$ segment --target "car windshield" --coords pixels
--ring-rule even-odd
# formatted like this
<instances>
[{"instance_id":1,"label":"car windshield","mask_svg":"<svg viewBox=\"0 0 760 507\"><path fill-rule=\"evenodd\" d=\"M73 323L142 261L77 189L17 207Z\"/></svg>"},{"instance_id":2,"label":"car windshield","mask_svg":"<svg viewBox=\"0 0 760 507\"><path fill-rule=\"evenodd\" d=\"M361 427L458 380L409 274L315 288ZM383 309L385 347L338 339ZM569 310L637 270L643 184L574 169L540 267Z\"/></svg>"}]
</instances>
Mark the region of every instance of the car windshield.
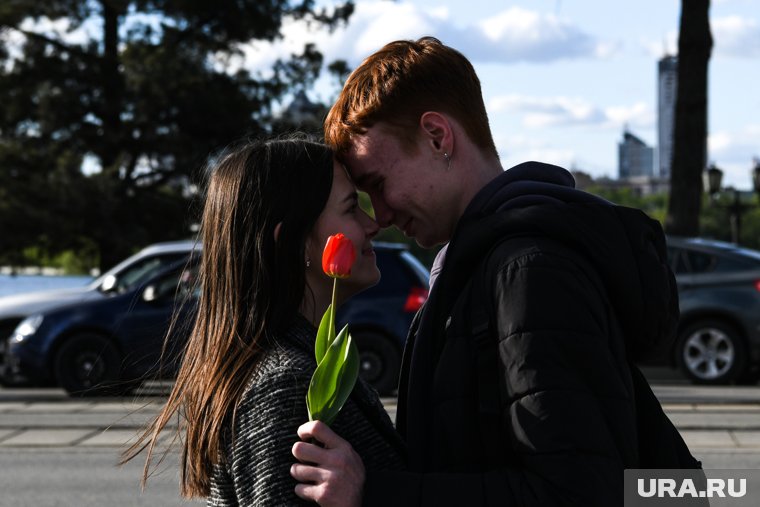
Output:
<instances>
[{"instance_id":1,"label":"car windshield","mask_svg":"<svg viewBox=\"0 0 760 507\"><path fill-rule=\"evenodd\" d=\"M179 253L175 252L162 255L148 256L130 263L125 267L120 269L116 268L110 271L95 282L100 290L113 291L120 293L124 292L141 283L153 276L162 269L186 257L187 253ZM110 276L115 276L115 281L111 282L109 287L105 287L104 284Z\"/></svg>"},{"instance_id":2,"label":"car windshield","mask_svg":"<svg viewBox=\"0 0 760 507\"><path fill-rule=\"evenodd\" d=\"M735 250L738 254L739 254L750 258L754 260L760 261L760 252L758 251L740 247Z\"/></svg>"}]
</instances>

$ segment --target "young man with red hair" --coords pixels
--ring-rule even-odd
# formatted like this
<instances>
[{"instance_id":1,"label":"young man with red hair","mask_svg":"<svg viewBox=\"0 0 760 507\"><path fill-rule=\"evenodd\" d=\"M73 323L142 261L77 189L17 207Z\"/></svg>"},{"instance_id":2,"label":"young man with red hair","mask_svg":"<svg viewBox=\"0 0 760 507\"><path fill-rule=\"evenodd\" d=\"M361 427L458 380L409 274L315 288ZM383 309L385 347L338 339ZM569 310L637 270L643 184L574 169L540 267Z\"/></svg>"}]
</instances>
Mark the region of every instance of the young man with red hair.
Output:
<instances>
[{"instance_id":1,"label":"young man with red hair","mask_svg":"<svg viewBox=\"0 0 760 507\"><path fill-rule=\"evenodd\" d=\"M638 210L619 207L576 189L570 172L555 166L529 161L504 172L493 141L477 75L466 57L430 36L416 41L393 41L365 60L351 75L325 122L325 137L360 189L369 193L380 226L395 225L425 248L447 243L435 261L441 272L432 285L429 299L415 319L405 351L399 390L397 428L408 445L408 471L367 474L352 447L322 423L306 423L298 433L306 441L294 444L296 492L323 505L618 505L623 503L623 470L627 468L684 468L698 466L633 363L668 347L679 316L674 277L668 268L662 227ZM313 437L325 446L307 443Z\"/></svg>"}]
</instances>

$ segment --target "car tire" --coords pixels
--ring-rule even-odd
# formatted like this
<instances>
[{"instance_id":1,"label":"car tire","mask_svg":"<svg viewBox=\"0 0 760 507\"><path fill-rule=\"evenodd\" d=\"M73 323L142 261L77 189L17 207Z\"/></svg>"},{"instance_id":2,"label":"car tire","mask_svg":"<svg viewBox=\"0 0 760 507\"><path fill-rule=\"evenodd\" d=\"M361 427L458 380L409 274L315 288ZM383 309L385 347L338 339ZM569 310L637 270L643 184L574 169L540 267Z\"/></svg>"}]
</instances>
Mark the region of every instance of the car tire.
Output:
<instances>
[{"instance_id":1,"label":"car tire","mask_svg":"<svg viewBox=\"0 0 760 507\"><path fill-rule=\"evenodd\" d=\"M123 383L119 382L121 359L120 355L112 343L105 337L93 334L79 334L71 337L65 341L56 354L54 361L54 374L59 386L75 397L101 396L122 394L132 388L132 384Z\"/></svg>"},{"instance_id":2,"label":"car tire","mask_svg":"<svg viewBox=\"0 0 760 507\"><path fill-rule=\"evenodd\" d=\"M732 326L720 320L703 320L688 326L679 336L676 348L676 363L684 374L694 383L698 384L713 385L730 384L736 381L744 374L746 367L746 346L740 333Z\"/></svg>"},{"instance_id":3,"label":"car tire","mask_svg":"<svg viewBox=\"0 0 760 507\"><path fill-rule=\"evenodd\" d=\"M360 357L360 374L364 380L371 384L381 395L391 395L397 387L400 365L400 353L398 348L387 335L369 330L364 330L351 334L356 341Z\"/></svg>"}]
</instances>

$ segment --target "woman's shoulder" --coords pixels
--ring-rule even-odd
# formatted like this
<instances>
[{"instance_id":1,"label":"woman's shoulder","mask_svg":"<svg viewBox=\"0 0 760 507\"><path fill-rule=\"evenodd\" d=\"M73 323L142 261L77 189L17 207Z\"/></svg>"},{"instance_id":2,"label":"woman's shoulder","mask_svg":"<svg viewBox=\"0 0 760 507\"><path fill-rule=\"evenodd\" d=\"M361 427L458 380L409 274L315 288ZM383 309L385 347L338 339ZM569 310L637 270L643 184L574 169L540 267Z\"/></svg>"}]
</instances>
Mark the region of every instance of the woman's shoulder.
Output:
<instances>
[{"instance_id":1,"label":"woman's shoulder","mask_svg":"<svg viewBox=\"0 0 760 507\"><path fill-rule=\"evenodd\" d=\"M259 358L253 371L251 377L252 382L260 382L271 381L272 378L294 373L302 373L303 371L316 368L316 364L313 354L285 340L278 340L268 344L261 350Z\"/></svg>"},{"instance_id":2,"label":"woman's shoulder","mask_svg":"<svg viewBox=\"0 0 760 507\"><path fill-rule=\"evenodd\" d=\"M302 389L307 387L316 365L313 350L313 346L315 331L313 327L299 320L285 330L270 334L263 343L258 360L250 374L243 399L262 394L273 389Z\"/></svg>"}]
</instances>

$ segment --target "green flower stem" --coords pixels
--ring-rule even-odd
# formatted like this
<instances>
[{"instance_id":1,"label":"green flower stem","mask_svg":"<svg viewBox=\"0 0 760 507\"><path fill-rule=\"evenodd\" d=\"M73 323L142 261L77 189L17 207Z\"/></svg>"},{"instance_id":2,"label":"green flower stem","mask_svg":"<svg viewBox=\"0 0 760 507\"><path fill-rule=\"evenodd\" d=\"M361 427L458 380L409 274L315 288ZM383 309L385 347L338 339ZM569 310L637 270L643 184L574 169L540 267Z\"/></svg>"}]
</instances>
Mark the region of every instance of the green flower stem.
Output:
<instances>
[{"instance_id":1,"label":"green flower stem","mask_svg":"<svg viewBox=\"0 0 760 507\"><path fill-rule=\"evenodd\" d=\"M332 317L329 324L328 343L328 348L332 343L335 338L336 334L335 329L335 303L336 297L337 283L338 279L334 277L333 281L334 281L333 285L331 305L332 311Z\"/></svg>"}]
</instances>

